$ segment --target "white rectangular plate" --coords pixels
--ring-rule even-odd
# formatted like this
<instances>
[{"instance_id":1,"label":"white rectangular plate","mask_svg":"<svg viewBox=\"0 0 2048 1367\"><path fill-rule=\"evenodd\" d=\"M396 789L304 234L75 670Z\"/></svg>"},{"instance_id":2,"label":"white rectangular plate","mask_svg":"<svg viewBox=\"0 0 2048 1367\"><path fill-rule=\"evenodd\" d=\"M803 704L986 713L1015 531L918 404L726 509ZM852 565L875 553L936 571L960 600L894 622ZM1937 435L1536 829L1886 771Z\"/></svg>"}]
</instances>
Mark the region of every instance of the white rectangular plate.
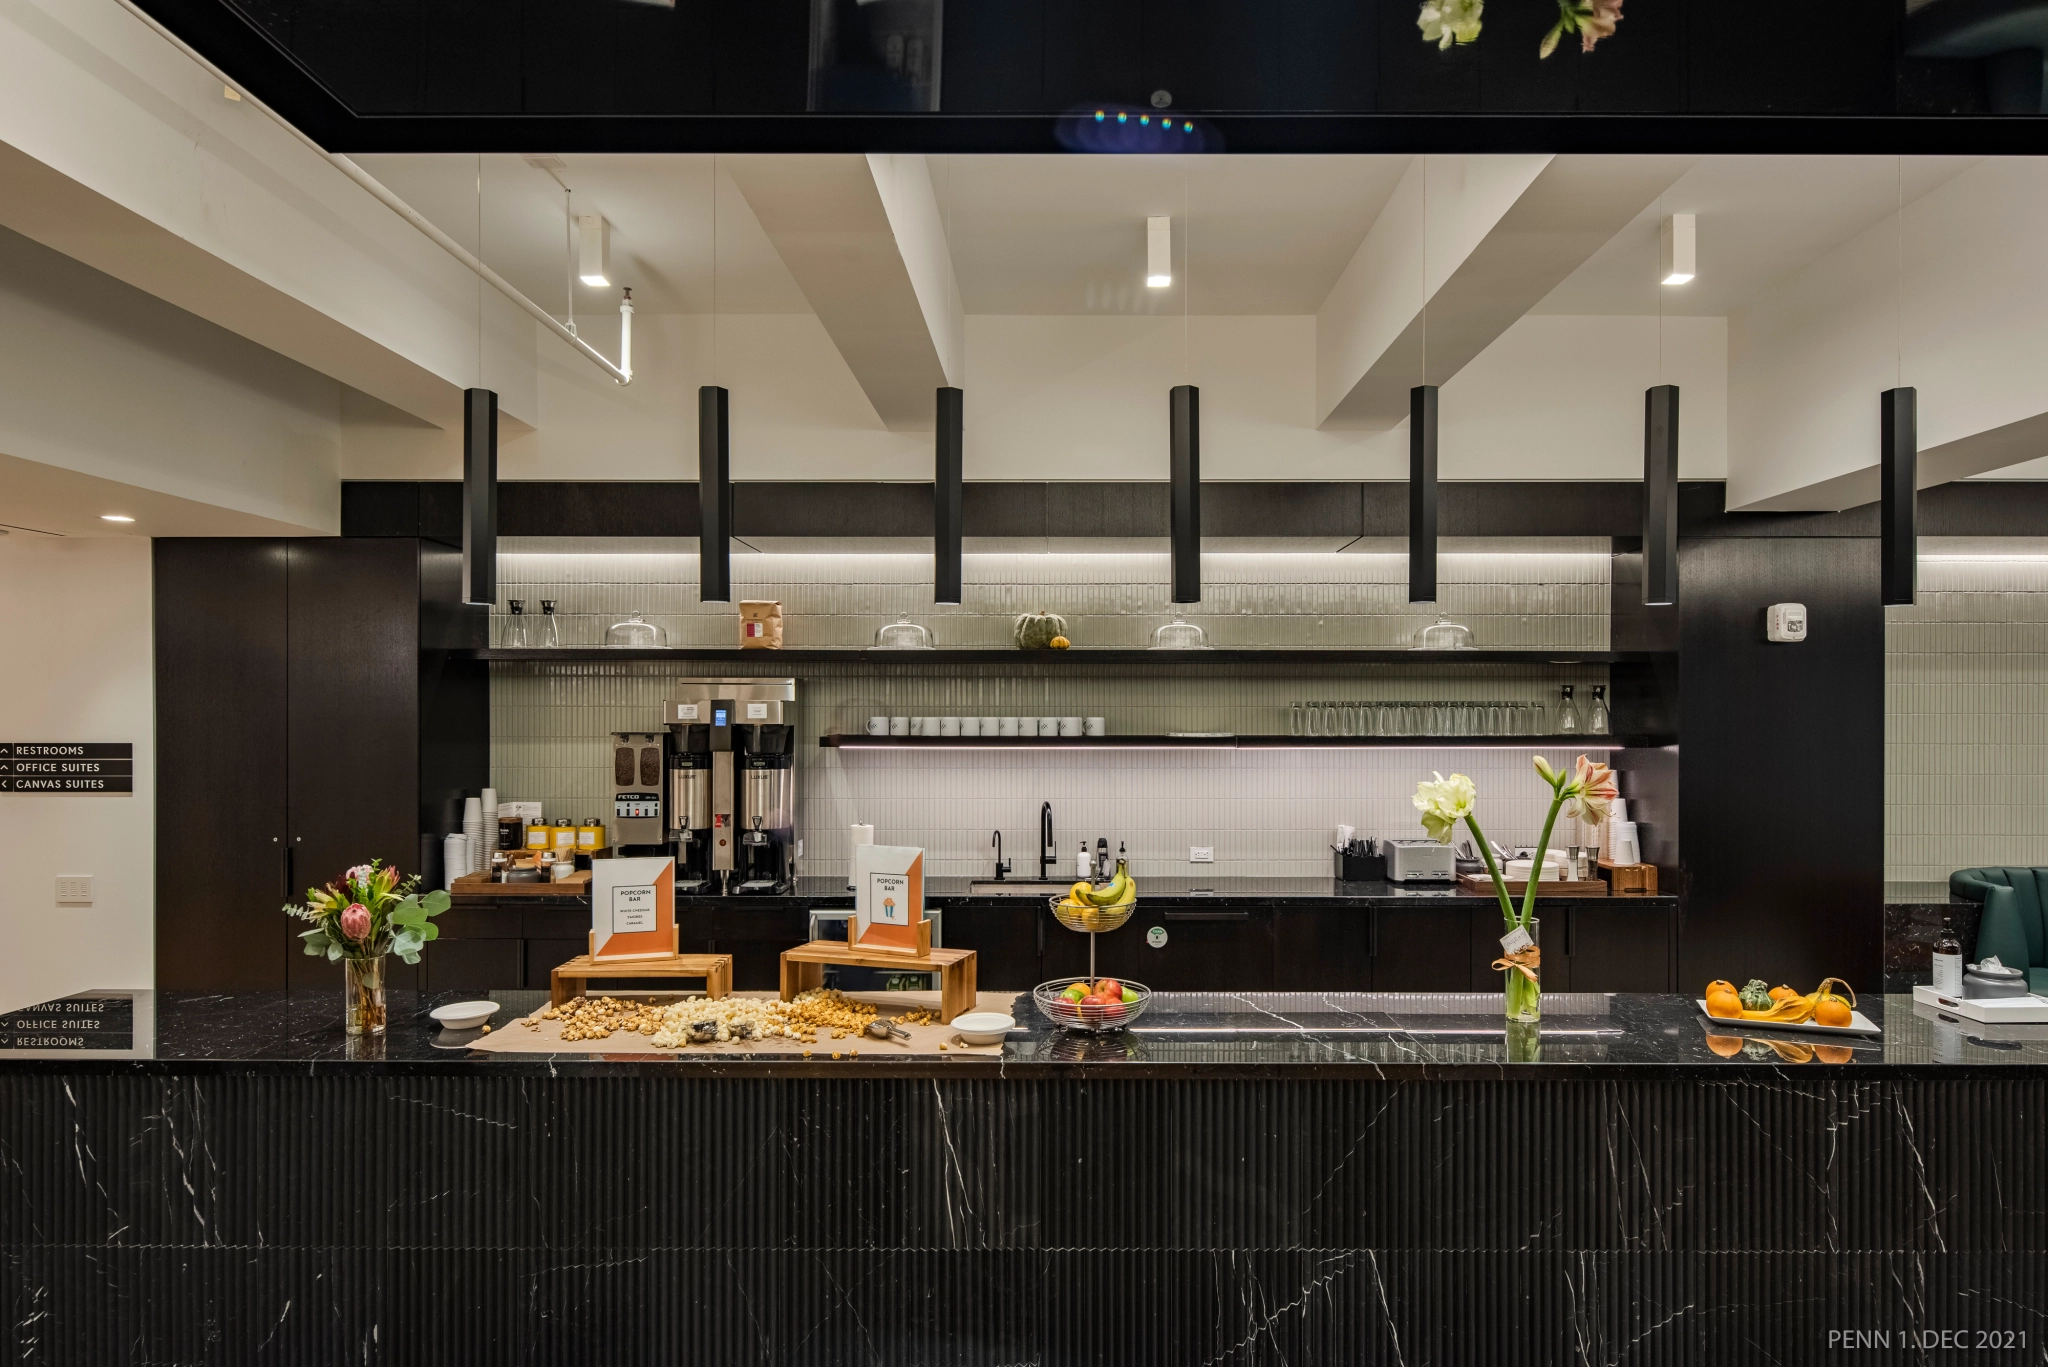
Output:
<instances>
[{"instance_id":1,"label":"white rectangular plate","mask_svg":"<svg viewBox=\"0 0 2048 1367\"><path fill-rule=\"evenodd\" d=\"M1833 1034L1857 1034L1880 1035L1882 1030L1859 1011L1852 1008L1852 1020L1849 1026L1829 1026L1811 1022L1795 1023L1715 1017L1706 1011L1705 999L1695 999L1700 1011L1713 1024L1738 1028L1753 1028L1774 1031L1790 1031L1822 1035Z\"/></svg>"},{"instance_id":2,"label":"white rectangular plate","mask_svg":"<svg viewBox=\"0 0 2048 1367\"><path fill-rule=\"evenodd\" d=\"M2011 998L1979 999L1960 998L1938 993L1932 986L1920 985L1913 989L1914 1001L1962 1018L1985 1023L2031 1023L2048 1022L2048 999L2033 995Z\"/></svg>"}]
</instances>

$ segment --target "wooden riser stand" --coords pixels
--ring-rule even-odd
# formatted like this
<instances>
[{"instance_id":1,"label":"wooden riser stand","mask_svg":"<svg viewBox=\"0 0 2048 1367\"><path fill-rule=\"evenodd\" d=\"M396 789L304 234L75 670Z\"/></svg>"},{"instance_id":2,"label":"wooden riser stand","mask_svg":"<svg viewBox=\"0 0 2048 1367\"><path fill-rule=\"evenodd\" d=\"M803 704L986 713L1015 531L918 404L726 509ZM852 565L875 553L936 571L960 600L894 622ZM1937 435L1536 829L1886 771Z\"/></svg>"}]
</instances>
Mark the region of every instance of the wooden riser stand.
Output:
<instances>
[{"instance_id":1,"label":"wooden riser stand","mask_svg":"<svg viewBox=\"0 0 2048 1367\"><path fill-rule=\"evenodd\" d=\"M814 941L782 953L780 969L780 998L788 1002L804 991L822 987L824 966L837 965L914 972L938 972L941 983L941 1020L945 1024L975 1009L977 986L976 952L962 949L929 949L922 955L855 948L842 941Z\"/></svg>"},{"instance_id":2,"label":"wooden riser stand","mask_svg":"<svg viewBox=\"0 0 2048 1367\"><path fill-rule=\"evenodd\" d=\"M672 954L655 958L594 961L589 954L576 957L551 971L551 1004L559 1006L576 996L585 994L590 980L656 978L701 979L705 981L705 996L716 999L727 996L732 990L733 961L730 954Z\"/></svg>"}]
</instances>

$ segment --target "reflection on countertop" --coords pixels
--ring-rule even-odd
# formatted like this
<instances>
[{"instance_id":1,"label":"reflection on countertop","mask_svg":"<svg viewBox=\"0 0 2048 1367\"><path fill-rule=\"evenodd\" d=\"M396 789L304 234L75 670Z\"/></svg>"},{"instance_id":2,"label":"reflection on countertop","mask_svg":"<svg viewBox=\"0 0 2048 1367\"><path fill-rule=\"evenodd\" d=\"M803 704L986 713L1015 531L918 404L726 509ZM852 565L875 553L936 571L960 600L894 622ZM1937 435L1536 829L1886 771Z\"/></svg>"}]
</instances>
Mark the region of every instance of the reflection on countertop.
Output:
<instances>
[{"instance_id":1,"label":"reflection on countertop","mask_svg":"<svg viewBox=\"0 0 2048 1367\"><path fill-rule=\"evenodd\" d=\"M1987 1027L1946 1019L1902 996L1863 1000L1862 1010L1883 1028L1882 1036L1820 1036L1781 1028L1737 1027L1709 1019L1686 997L1643 994L1550 994L1540 1027L1506 1029L1493 995L1362 993L1157 993L1143 1019L1126 1031L1091 1034L1058 1029L1037 1016L1026 993L1011 1008L1019 1022L1000 1056L891 1056L883 1049L842 1061L803 1058L799 1050L740 1053L688 1049L655 1057L477 1052L467 1047L477 1034L440 1031L426 1012L466 994L394 992L388 1036L354 1041L342 1035L339 994L138 992L136 1019L154 1024L129 1057L63 1057L46 1050L8 1050L0 1068L17 1071L200 1073L367 1069L399 1072L579 1074L693 1068L727 1076L820 1076L847 1072L1017 1078L1106 1065L1129 1075L1467 1076L1499 1079L1619 1076L1643 1069L1676 1069L1706 1077L1755 1066L1818 1075L1832 1068L1924 1071L1931 1076L2048 1065L2048 1025ZM517 989L483 994L504 1004L500 1024L541 1007L545 993Z\"/></svg>"}]
</instances>

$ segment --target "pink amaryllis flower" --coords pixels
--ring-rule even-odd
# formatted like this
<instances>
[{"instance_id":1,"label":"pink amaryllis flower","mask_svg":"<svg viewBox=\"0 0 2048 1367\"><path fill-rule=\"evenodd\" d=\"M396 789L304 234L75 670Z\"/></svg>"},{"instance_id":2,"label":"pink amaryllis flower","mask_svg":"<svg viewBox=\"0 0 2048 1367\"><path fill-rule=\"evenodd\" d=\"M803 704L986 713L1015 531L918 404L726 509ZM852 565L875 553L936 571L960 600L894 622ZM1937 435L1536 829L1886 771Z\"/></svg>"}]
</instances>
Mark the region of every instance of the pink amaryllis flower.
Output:
<instances>
[{"instance_id":1,"label":"pink amaryllis flower","mask_svg":"<svg viewBox=\"0 0 2048 1367\"><path fill-rule=\"evenodd\" d=\"M359 943L367 939L371 930L371 915L368 909L360 903L352 903L340 913L339 921L341 930L345 938Z\"/></svg>"},{"instance_id":2,"label":"pink amaryllis flower","mask_svg":"<svg viewBox=\"0 0 2048 1367\"><path fill-rule=\"evenodd\" d=\"M1581 754L1569 775L1554 769L1540 754L1533 757L1534 766L1542 778L1551 785L1564 815L1594 825L1605 821L1612 804L1619 794L1611 767L1603 762L1593 762Z\"/></svg>"},{"instance_id":3,"label":"pink amaryllis flower","mask_svg":"<svg viewBox=\"0 0 2048 1367\"><path fill-rule=\"evenodd\" d=\"M1583 52L1592 52L1600 39L1613 35L1620 20L1623 0L1591 0L1589 9L1581 11L1579 26Z\"/></svg>"}]
</instances>

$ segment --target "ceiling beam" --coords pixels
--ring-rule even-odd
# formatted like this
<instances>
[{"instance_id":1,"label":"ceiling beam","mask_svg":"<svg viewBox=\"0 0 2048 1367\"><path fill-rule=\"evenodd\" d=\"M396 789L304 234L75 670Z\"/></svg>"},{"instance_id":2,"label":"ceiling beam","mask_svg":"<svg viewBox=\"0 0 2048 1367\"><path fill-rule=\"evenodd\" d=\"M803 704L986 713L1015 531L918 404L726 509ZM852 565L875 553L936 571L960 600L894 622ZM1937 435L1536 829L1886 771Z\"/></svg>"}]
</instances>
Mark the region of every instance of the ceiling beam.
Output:
<instances>
[{"instance_id":1,"label":"ceiling beam","mask_svg":"<svg viewBox=\"0 0 2048 1367\"><path fill-rule=\"evenodd\" d=\"M885 426L896 431L930 430L934 421L934 391L964 380L964 321L943 223L923 154L744 156L721 159Z\"/></svg>"},{"instance_id":2,"label":"ceiling beam","mask_svg":"<svg viewBox=\"0 0 2048 1367\"><path fill-rule=\"evenodd\" d=\"M1692 164L1690 157L1515 154L1442 154L1416 157L1317 314L1318 426L1329 428L1391 429L1407 416L1409 388L1421 383L1443 385L1644 210Z\"/></svg>"}]
</instances>

